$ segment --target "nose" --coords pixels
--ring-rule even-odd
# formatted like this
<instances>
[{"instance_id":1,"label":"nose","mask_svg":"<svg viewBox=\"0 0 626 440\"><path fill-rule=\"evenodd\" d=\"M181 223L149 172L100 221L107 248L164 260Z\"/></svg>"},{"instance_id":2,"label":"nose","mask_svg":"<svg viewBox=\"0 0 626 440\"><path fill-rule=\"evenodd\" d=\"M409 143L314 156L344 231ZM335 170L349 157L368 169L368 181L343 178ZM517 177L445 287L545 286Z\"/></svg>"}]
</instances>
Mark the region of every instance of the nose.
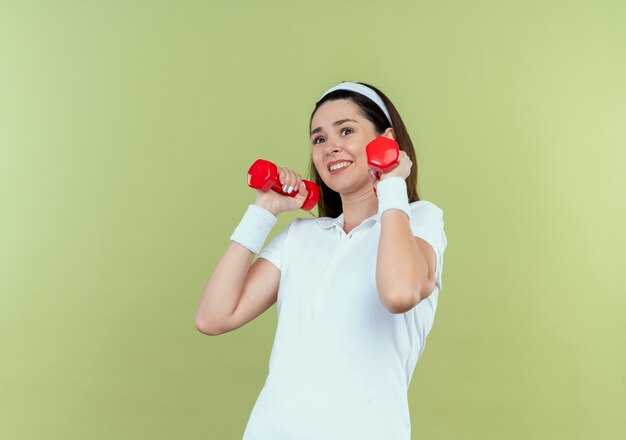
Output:
<instances>
[{"instance_id":1,"label":"nose","mask_svg":"<svg viewBox=\"0 0 626 440\"><path fill-rule=\"evenodd\" d=\"M335 154L341 152L342 148L341 144L338 140L328 141L327 144L326 152L328 155Z\"/></svg>"}]
</instances>

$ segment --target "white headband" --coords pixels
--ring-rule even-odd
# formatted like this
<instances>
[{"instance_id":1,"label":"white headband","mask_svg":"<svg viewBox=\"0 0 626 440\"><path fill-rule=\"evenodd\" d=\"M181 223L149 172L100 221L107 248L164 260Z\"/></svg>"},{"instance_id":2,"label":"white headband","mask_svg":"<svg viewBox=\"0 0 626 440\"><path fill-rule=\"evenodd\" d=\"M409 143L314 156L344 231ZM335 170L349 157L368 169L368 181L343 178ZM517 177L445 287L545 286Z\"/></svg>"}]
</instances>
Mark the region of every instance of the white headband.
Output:
<instances>
[{"instance_id":1,"label":"white headband","mask_svg":"<svg viewBox=\"0 0 626 440\"><path fill-rule=\"evenodd\" d=\"M363 95L367 97L380 107L381 110L383 111L391 125L393 126L391 118L387 109L384 103L380 97L375 91L370 88L358 83L344 81L334 86L329 89L319 98L318 102L325 96L330 93L336 90L349 90Z\"/></svg>"}]
</instances>

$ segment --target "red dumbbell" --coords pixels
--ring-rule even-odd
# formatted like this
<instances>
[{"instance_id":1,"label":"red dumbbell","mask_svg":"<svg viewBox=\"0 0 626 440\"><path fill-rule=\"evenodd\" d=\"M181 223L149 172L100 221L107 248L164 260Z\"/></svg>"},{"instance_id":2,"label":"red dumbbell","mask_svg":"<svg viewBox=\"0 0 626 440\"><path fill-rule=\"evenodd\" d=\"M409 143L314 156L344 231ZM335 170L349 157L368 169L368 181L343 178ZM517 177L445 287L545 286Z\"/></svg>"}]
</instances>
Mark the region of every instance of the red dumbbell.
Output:
<instances>
[{"instance_id":1,"label":"red dumbbell","mask_svg":"<svg viewBox=\"0 0 626 440\"><path fill-rule=\"evenodd\" d=\"M377 178L379 178L381 174L388 172L395 168L399 163L399 147L396 141L384 136L379 136L369 143L366 147L366 151L369 168L375 171ZM376 193L376 188L374 188L374 192Z\"/></svg>"},{"instance_id":2,"label":"red dumbbell","mask_svg":"<svg viewBox=\"0 0 626 440\"><path fill-rule=\"evenodd\" d=\"M295 189L288 193L284 192L280 183L278 170L275 164L266 160L257 159L248 170L248 184L250 187L264 191L273 190L277 193L293 197L298 193ZM308 192L307 196L300 209L309 211L319 202L320 193L318 185L313 182L302 180Z\"/></svg>"}]
</instances>

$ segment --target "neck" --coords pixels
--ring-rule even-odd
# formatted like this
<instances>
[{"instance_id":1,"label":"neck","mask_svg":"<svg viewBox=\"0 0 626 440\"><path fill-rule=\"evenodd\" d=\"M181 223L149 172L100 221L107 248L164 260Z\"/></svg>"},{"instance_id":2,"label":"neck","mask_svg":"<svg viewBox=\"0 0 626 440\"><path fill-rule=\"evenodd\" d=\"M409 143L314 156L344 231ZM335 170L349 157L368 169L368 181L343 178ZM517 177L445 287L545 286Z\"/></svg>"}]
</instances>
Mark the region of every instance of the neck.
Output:
<instances>
[{"instance_id":1,"label":"neck","mask_svg":"<svg viewBox=\"0 0 626 440\"><path fill-rule=\"evenodd\" d=\"M378 207L378 202L371 186L366 186L361 192L349 194L340 194L343 208L344 231L348 233L360 224L366 219L376 214Z\"/></svg>"}]
</instances>

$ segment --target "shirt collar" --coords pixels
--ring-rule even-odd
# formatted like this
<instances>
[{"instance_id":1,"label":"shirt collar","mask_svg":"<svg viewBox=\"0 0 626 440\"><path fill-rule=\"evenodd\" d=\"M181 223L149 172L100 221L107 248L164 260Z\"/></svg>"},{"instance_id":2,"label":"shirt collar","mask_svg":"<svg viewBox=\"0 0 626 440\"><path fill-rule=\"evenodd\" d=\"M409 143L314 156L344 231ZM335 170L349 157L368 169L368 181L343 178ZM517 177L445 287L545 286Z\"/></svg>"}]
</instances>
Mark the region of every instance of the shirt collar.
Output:
<instances>
[{"instance_id":1,"label":"shirt collar","mask_svg":"<svg viewBox=\"0 0 626 440\"><path fill-rule=\"evenodd\" d=\"M325 217L315 219L321 228L330 228L334 226L339 227L337 228L343 229L344 221L344 213L335 218ZM378 213L370 217L369 217L362 222L363 223L368 220L372 220L376 222L380 222L380 214Z\"/></svg>"}]
</instances>

